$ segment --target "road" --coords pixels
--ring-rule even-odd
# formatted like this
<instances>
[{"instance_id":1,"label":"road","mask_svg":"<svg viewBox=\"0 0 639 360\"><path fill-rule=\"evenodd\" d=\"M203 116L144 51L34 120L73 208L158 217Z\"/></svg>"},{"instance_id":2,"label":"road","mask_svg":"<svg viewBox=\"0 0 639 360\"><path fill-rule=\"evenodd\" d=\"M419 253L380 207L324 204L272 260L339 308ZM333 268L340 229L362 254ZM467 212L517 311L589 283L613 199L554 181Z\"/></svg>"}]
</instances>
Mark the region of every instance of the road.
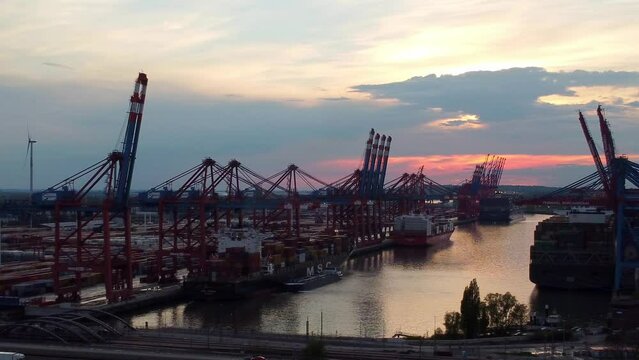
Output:
<instances>
[{"instance_id":1,"label":"road","mask_svg":"<svg viewBox=\"0 0 639 360\"><path fill-rule=\"evenodd\" d=\"M307 341L306 337L288 335L205 331L184 329L133 330L120 338L99 344L75 344L71 345L0 341L0 349L25 353L28 359L116 359L120 360L137 359L142 360L183 359L187 360L216 359L226 360L244 359L250 355L264 355L270 360L299 359ZM521 342L519 338L495 343L466 341L448 342L424 342L420 347L418 343L395 339L372 339L324 337L329 359L361 360L422 359L500 359L504 358L517 359L531 359L536 358L531 354L543 355L544 351L548 355L551 348L549 344L533 344ZM565 344L567 349L584 349L583 343L574 342ZM555 359L563 348L562 344L555 343ZM448 356L434 356L436 350Z\"/></svg>"}]
</instances>

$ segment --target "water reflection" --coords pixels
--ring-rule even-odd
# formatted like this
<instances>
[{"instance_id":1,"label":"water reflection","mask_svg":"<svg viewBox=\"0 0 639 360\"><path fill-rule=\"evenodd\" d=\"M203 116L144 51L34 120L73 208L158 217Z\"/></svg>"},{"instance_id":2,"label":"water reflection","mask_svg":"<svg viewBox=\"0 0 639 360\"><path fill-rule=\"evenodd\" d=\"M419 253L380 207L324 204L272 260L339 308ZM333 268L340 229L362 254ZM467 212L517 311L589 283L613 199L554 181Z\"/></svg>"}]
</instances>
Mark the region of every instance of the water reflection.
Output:
<instances>
[{"instance_id":1,"label":"water reflection","mask_svg":"<svg viewBox=\"0 0 639 360\"><path fill-rule=\"evenodd\" d=\"M392 250L394 260L391 265L400 267L407 270L420 270L430 266L430 261L437 252L442 251L452 246L453 242L449 241L446 241L430 247L419 247L415 248L407 247L399 247Z\"/></svg>"},{"instance_id":2,"label":"water reflection","mask_svg":"<svg viewBox=\"0 0 639 360\"><path fill-rule=\"evenodd\" d=\"M381 270L383 263L388 263L389 259L389 255L387 251L380 251L382 252L377 252L365 254L356 258L347 260L346 269L350 272L377 272ZM392 255L390 257L392 260Z\"/></svg>"},{"instance_id":3,"label":"water reflection","mask_svg":"<svg viewBox=\"0 0 639 360\"><path fill-rule=\"evenodd\" d=\"M457 227L455 230L456 234L463 233L464 233L471 238L476 242L480 242L483 240L482 233L479 229L480 224L476 223L468 223L470 224L465 224Z\"/></svg>"},{"instance_id":4,"label":"water reflection","mask_svg":"<svg viewBox=\"0 0 639 360\"><path fill-rule=\"evenodd\" d=\"M448 311L458 310L464 287L475 277L478 281L482 297L491 292L510 292L523 302L529 302L532 308L541 309L547 303L563 315L573 319L601 318L605 316L608 294L545 290L539 292L528 279L529 248L533 241L533 235L536 224L547 216L532 216L521 222L507 226L481 225L471 224L458 227L451 237L451 241L432 248L393 248L352 259L346 263L346 274L343 280L309 292L294 294L275 294L262 298L236 302L191 302L162 307L131 314L130 318L136 326L172 326L204 328L211 327L225 327L266 331L305 334L307 318L309 323L309 332L358 336L388 336L398 331L420 334L432 333L434 327L442 326L443 314Z\"/></svg>"},{"instance_id":5,"label":"water reflection","mask_svg":"<svg viewBox=\"0 0 639 360\"><path fill-rule=\"evenodd\" d=\"M143 327L148 326L152 328L172 326L183 326L189 324L184 322L184 310L187 304L179 304L172 306L164 306L147 309L141 314L129 317L133 326L136 327Z\"/></svg>"}]
</instances>

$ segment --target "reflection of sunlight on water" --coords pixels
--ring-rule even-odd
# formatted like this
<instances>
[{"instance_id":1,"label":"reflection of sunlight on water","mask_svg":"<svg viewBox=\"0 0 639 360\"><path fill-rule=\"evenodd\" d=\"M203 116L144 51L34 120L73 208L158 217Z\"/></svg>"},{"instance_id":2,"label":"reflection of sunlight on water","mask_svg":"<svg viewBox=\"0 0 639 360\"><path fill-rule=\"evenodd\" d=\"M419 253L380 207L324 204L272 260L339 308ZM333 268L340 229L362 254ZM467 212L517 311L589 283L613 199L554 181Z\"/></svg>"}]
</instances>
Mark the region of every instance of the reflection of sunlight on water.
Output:
<instances>
[{"instance_id":1,"label":"reflection of sunlight on water","mask_svg":"<svg viewBox=\"0 0 639 360\"><path fill-rule=\"evenodd\" d=\"M148 324L149 328L165 327L169 326L186 327L197 327L196 324L185 324L183 320L184 318L184 310L187 304L181 304L173 306L156 308L145 313L129 317L132 325L132 326L141 328L144 327Z\"/></svg>"},{"instance_id":2,"label":"reflection of sunlight on water","mask_svg":"<svg viewBox=\"0 0 639 360\"><path fill-rule=\"evenodd\" d=\"M576 294L569 292L538 292L528 278L529 251L536 224L548 216L529 216L523 221L507 226L469 224L458 227L451 237L451 241L431 248L393 248L352 259L346 263L346 276L340 281L306 293L290 294L274 294L264 298L244 301L211 303L194 302L148 310L132 317L135 326L143 326L147 320L150 327L163 326L196 327L222 327L305 334L307 317L310 332L332 334L375 337L390 336L397 331L418 334L432 333L435 326L442 326L445 311L458 311L463 290L473 278L477 278L482 297L491 292L511 292L520 301L537 307L548 302L570 317L590 316L590 310L602 314L606 311L598 306L603 303L608 294ZM572 303L589 304L591 298L593 306L583 307ZM589 301L584 302L582 297L588 297Z\"/></svg>"}]
</instances>

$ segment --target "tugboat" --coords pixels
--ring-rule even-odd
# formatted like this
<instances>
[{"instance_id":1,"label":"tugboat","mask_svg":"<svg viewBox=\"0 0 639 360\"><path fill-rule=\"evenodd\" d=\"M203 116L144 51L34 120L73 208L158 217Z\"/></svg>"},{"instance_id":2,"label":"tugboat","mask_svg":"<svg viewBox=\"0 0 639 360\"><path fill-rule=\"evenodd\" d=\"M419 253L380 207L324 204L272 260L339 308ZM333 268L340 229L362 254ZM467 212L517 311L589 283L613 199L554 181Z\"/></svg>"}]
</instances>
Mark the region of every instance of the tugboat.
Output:
<instances>
[{"instance_id":1,"label":"tugboat","mask_svg":"<svg viewBox=\"0 0 639 360\"><path fill-rule=\"evenodd\" d=\"M453 219L443 218L436 219L433 215L413 214L411 215L405 215L397 216L394 220L394 226L391 235L394 244L402 246L425 246L434 245L449 240L455 228Z\"/></svg>"}]
</instances>

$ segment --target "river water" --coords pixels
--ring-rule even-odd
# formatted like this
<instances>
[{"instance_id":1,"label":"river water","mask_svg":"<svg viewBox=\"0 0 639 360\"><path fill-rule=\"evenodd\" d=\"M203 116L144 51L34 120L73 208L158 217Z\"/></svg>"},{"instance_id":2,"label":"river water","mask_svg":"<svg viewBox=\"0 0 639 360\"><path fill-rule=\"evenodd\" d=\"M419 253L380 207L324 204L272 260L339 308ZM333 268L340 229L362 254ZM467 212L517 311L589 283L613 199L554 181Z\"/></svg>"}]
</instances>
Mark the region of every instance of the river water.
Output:
<instances>
[{"instance_id":1,"label":"river water","mask_svg":"<svg viewBox=\"0 0 639 360\"><path fill-rule=\"evenodd\" d=\"M548 217L543 215L528 215L524 221L508 225L485 225L473 224L458 226L452 236L450 242L429 248L393 248L351 259L346 264L346 273L341 281L308 292L294 294L282 293L270 295L263 298L232 302L186 302L147 309L124 316L137 327L181 327L198 328L221 327L271 332L305 334L308 320L309 332L316 333L371 337L390 336L399 331L414 334L432 334L434 327L441 327L445 311L458 311L464 287L475 277L478 282L482 298L489 292L512 293L518 300L539 311L547 305L568 319L580 322L604 319L609 298L607 293L582 292L538 289L528 280L529 248L532 244L536 223Z\"/></svg>"}]
</instances>

